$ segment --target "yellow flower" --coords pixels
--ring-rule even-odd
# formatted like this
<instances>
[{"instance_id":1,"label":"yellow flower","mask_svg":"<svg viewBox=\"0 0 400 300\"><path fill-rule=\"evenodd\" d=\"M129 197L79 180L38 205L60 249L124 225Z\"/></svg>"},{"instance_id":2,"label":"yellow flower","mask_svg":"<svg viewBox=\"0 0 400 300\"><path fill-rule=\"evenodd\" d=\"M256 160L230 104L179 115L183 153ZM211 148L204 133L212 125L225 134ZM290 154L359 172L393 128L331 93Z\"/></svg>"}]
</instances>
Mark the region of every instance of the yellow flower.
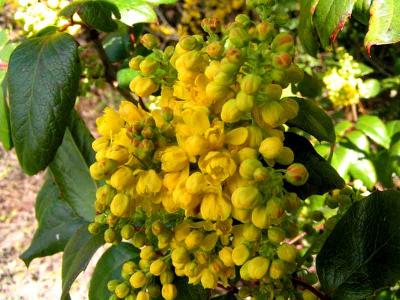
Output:
<instances>
[{"instance_id":1,"label":"yellow flower","mask_svg":"<svg viewBox=\"0 0 400 300\"><path fill-rule=\"evenodd\" d=\"M200 157L198 164L201 171L206 177L209 182L213 184L218 184L230 177L235 173L236 169L236 165L234 161L228 152L212 151L207 154Z\"/></svg>"},{"instance_id":2,"label":"yellow flower","mask_svg":"<svg viewBox=\"0 0 400 300\"><path fill-rule=\"evenodd\" d=\"M134 122L142 120L145 116L145 112L132 103L128 101L122 101L119 108L119 113L121 118L125 121L131 124L135 123Z\"/></svg>"},{"instance_id":3,"label":"yellow flower","mask_svg":"<svg viewBox=\"0 0 400 300\"><path fill-rule=\"evenodd\" d=\"M161 179L155 171L156 170L150 170L142 173L139 177L136 188L138 194L142 195L145 194L153 194L158 193L161 189L162 185L162 181Z\"/></svg>"},{"instance_id":4,"label":"yellow flower","mask_svg":"<svg viewBox=\"0 0 400 300\"><path fill-rule=\"evenodd\" d=\"M130 168L125 166L121 166L118 170L113 173L110 180L110 185L119 191L120 191L126 188L134 182L134 176L133 172Z\"/></svg>"},{"instance_id":5,"label":"yellow flower","mask_svg":"<svg viewBox=\"0 0 400 300\"><path fill-rule=\"evenodd\" d=\"M118 217L126 217L133 213L135 207L133 199L130 199L127 195L118 193L120 194L115 195L113 199L112 200L110 207L112 214Z\"/></svg>"},{"instance_id":6,"label":"yellow flower","mask_svg":"<svg viewBox=\"0 0 400 300\"><path fill-rule=\"evenodd\" d=\"M220 121L215 121L217 122L214 122L212 127L207 130L204 134L205 137L208 142L210 149L218 149L222 147L223 145L225 136L224 135L224 123Z\"/></svg>"},{"instance_id":7,"label":"yellow flower","mask_svg":"<svg viewBox=\"0 0 400 300\"><path fill-rule=\"evenodd\" d=\"M96 119L97 130L99 134L107 136L117 132L123 127L125 122L124 121L117 112L115 112L112 108L108 107L104 109L104 114L100 117Z\"/></svg>"},{"instance_id":8,"label":"yellow flower","mask_svg":"<svg viewBox=\"0 0 400 300\"><path fill-rule=\"evenodd\" d=\"M209 220L216 221L221 220L221 221L225 220L230 216L232 208L230 202L226 198L221 195L217 193L209 193L204 196L201 202L200 211L201 215L204 220Z\"/></svg>"},{"instance_id":9,"label":"yellow flower","mask_svg":"<svg viewBox=\"0 0 400 300\"><path fill-rule=\"evenodd\" d=\"M177 172L182 170L189 165L188 157L183 149L177 146L171 146L162 152L161 159L161 169L166 172Z\"/></svg>"},{"instance_id":10,"label":"yellow flower","mask_svg":"<svg viewBox=\"0 0 400 300\"><path fill-rule=\"evenodd\" d=\"M202 136L198 134L191 136L185 140L182 146L184 147L187 153L191 159L191 161L195 161L195 156L201 155L205 154L208 150L208 143L206 139Z\"/></svg>"},{"instance_id":11,"label":"yellow flower","mask_svg":"<svg viewBox=\"0 0 400 300\"><path fill-rule=\"evenodd\" d=\"M246 141L249 135L249 133L246 127L238 127L228 132L227 133L225 136L225 143L232 145L238 146L244 144Z\"/></svg>"},{"instance_id":12,"label":"yellow flower","mask_svg":"<svg viewBox=\"0 0 400 300\"><path fill-rule=\"evenodd\" d=\"M196 194L202 192L205 187L206 187L207 183L203 174L199 172L194 172L196 173L191 174L188 178L185 185L187 191L192 194Z\"/></svg>"}]
</instances>

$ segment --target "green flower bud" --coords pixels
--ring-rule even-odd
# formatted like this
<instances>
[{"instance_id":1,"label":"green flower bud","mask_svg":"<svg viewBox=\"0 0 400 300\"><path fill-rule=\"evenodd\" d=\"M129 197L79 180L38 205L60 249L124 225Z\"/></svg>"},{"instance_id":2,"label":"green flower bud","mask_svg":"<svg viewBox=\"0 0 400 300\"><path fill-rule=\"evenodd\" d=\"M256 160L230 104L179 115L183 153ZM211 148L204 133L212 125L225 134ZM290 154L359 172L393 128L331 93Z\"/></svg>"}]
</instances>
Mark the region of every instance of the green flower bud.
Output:
<instances>
[{"instance_id":1,"label":"green flower bud","mask_svg":"<svg viewBox=\"0 0 400 300\"><path fill-rule=\"evenodd\" d=\"M120 283L120 281L118 280L112 280L108 281L107 285L107 289L111 292L114 292L116 288Z\"/></svg>"},{"instance_id":2,"label":"green flower bud","mask_svg":"<svg viewBox=\"0 0 400 300\"><path fill-rule=\"evenodd\" d=\"M135 230L133 226L129 224L125 225L124 225L121 230L121 236L124 240L128 240L131 239L135 232Z\"/></svg>"},{"instance_id":3,"label":"green flower bud","mask_svg":"<svg viewBox=\"0 0 400 300\"><path fill-rule=\"evenodd\" d=\"M279 155L275 158L276 162L282 165L290 165L294 160L294 154L292 150L288 147L283 147Z\"/></svg>"},{"instance_id":4,"label":"green flower bud","mask_svg":"<svg viewBox=\"0 0 400 300\"><path fill-rule=\"evenodd\" d=\"M208 55L212 58L218 58L222 56L224 51L224 47L222 43L217 41L214 41L207 46L206 50Z\"/></svg>"},{"instance_id":5,"label":"green flower bud","mask_svg":"<svg viewBox=\"0 0 400 300\"><path fill-rule=\"evenodd\" d=\"M144 59L144 57L140 55L137 56L132 58L129 62L129 67L132 69L136 70L140 70L140 64Z\"/></svg>"},{"instance_id":6,"label":"green flower bud","mask_svg":"<svg viewBox=\"0 0 400 300\"><path fill-rule=\"evenodd\" d=\"M247 74L242 80L240 84L241 90L247 94L249 95L256 94L260 87L262 82L262 78L259 76L255 74Z\"/></svg>"},{"instance_id":7,"label":"green flower bud","mask_svg":"<svg viewBox=\"0 0 400 300\"><path fill-rule=\"evenodd\" d=\"M146 237L144 232L136 232L133 236L132 240L132 244L137 248L139 248L143 247L145 243Z\"/></svg>"},{"instance_id":8,"label":"green flower bud","mask_svg":"<svg viewBox=\"0 0 400 300\"><path fill-rule=\"evenodd\" d=\"M265 229L269 227L271 224L271 218L267 211L267 208L264 206L260 206L253 209L252 213L251 218L252 223L257 227L261 229Z\"/></svg>"},{"instance_id":9,"label":"green flower bud","mask_svg":"<svg viewBox=\"0 0 400 300\"><path fill-rule=\"evenodd\" d=\"M293 51L294 44L294 40L292 35L288 33L284 32L282 32L275 36L273 40L271 45L272 51L277 52L289 52Z\"/></svg>"},{"instance_id":10,"label":"green flower bud","mask_svg":"<svg viewBox=\"0 0 400 300\"><path fill-rule=\"evenodd\" d=\"M239 174L240 174L242 178L250 180L253 179L253 176L256 169L262 167L262 164L259 160L254 158L250 158L243 161L240 165L239 170Z\"/></svg>"},{"instance_id":11,"label":"green flower bud","mask_svg":"<svg viewBox=\"0 0 400 300\"><path fill-rule=\"evenodd\" d=\"M238 188L233 192L231 197L232 203L236 208L241 209L252 209L256 206L257 206L261 199L261 195L257 187L250 185L252 186L243 186Z\"/></svg>"},{"instance_id":12,"label":"green flower bud","mask_svg":"<svg viewBox=\"0 0 400 300\"><path fill-rule=\"evenodd\" d=\"M266 21L264 21L257 24L256 29L258 35L258 39L261 41L267 41L265 42L271 41L276 32L273 24Z\"/></svg>"},{"instance_id":13,"label":"green flower bud","mask_svg":"<svg viewBox=\"0 0 400 300\"><path fill-rule=\"evenodd\" d=\"M115 292L115 295L119 298L123 298L127 296L129 294L130 290L130 289L127 283L122 283L118 285L117 285L114 292Z\"/></svg>"},{"instance_id":14,"label":"green flower bud","mask_svg":"<svg viewBox=\"0 0 400 300\"><path fill-rule=\"evenodd\" d=\"M137 267L136 263L132 261L129 261L125 262L122 266L122 271L127 274L130 275L131 275L136 271Z\"/></svg>"},{"instance_id":15,"label":"green flower bud","mask_svg":"<svg viewBox=\"0 0 400 300\"><path fill-rule=\"evenodd\" d=\"M253 95L249 95L245 93L242 91L241 91L237 94L236 99L236 105L239 110L243 112L250 112L252 109L254 105L254 97Z\"/></svg>"},{"instance_id":16,"label":"green flower bud","mask_svg":"<svg viewBox=\"0 0 400 300\"><path fill-rule=\"evenodd\" d=\"M285 262L279 259L275 259L277 260L273 260L270 267L269 274L271 278L276 280L281 278L285 275L286 271L286 266Z\"/></svg>"},{"instance_id":17,"label":"green flower bud","mask_svg":"<svg viewBox=\"0 0 400 300\"><path fill-rule=\"evenodd\" d=\"M181 37L179 41L179 46L183 49L187 51L190 51L196 49L197 45L197 39L193 36L186 35L186 36Z\"/></svg>"},{"instance_id":18,"label":"green flower bud","mask_svg":"<svg viewBox=\"0 0 400 300\"><path fill-rule=\"evenodd\" d=\"M141 62L139 67L141 72L142 72L146 75L149 75L156 71L159 65L159 63L154 59L150 57L147 57Z\"/></svg>"},{"instance_id":19,"label":"green flower bud","mask_svg":"<svg viewBox=\"0 0 400 300\"><path fill-rule=\"evenodd\" d=\"M174 279L174 273L170 271L166 271L162 273L161 273L160 277L160 281L162 285L169 284L167 283L172 283Z\"/></svg>"},{"instance_id":20,"label":"green flower bud","mask_svg":"<svg viewBox=\"0 0 400 300\"><path fill-rule=\"evenodd\" d=\"M287 81L288 81L293 84L302 81L304 77L304 71L295 64L293 62L285 71L287 77Z\"/></svg>"},{"instance_id":21,"label":"green flower bud","mask_svg":"<svg viewBox=\"0 0 400 300\"><path fill-rule=\"evenodd\" d=\"M282 260L290 263L295 262L297 255L297 250L294 245L287 244L283 244L278 247L277 252L278 257Z\"/></svg>"},{"instance_id":22,"label":"green flower bud","mask_svg":"<svg viewBox=\"0 0 400 300\"><path fill-rule=\"evenodd\" d=\"M280 243L285 239L285 234L284 230L278 227L272 227L268 229L268 238L271 242L279 244Z\"/></svg>"},{"instance_id":23,"label":"green flower bud","mask_svg":"<svg viewBox=\"0 0 400 300\"><path fill-rule=\"evenodd\" d=\"M156 47L158 47L159 43L159 39L152 34L148 33L146 34L145 34L141 37L140 41L144 47L150 50L151 50Z\"/></svg>"},{"instance_id":24,"label":"green flower bud","mask_svg":"<svg viewBox=\"0 0 400 300\"><path fill-rule=\"evenodd\" d=\"M93 222L95 223L91 223L88 225L88 229L89 233L94 234L92 235L97 235L100 231L100 229L101 225L99 223Z\"/></svg>"},{"instance_id":25,"label":"green flower bud","mask_svg":"<svg viewBox=\"0 0 400 300\"><path fill-rule=\"evenodd\" d=\"M261 236L261 232L260 229L259 229L252 224L244 224L243 227L243 236L245 240L250 242L254 242L259 240Z\"/></svg>"},{"instance_id":26,"label":"green flower bud","mask_svg":"<svg viewBox=\"0 0 400 300\"><path fill-rule=\"evenodd\" d=\"M295 186L299 186L303 185L307 182L309 175L309 174L306 168L303 164L298 163L294 163L287 168L285 176L286 181L291 184Z\"/></svg>"},{"instance_id":27,"label":"green flower bud","mask_svg":"<svg viewBox=\"0 0 400 300\"><path fill-rule=\"evenodd\" d=\"M221 117L222 121L226 122L227 123L233 123L239 121L242 115L242 113L238 108L236 104L236 99L231 99L224 103L223 108L222 106Z\"/></svg>"},{"instance_id":28,"label":"green flower bud","mask_svg":"<svg viewBox=\"0 0 400 300\"><path fill-rule=\"evenodd\" d=\"M113 228L108 228L104 233L104 239L106 243L112 243L116 241L117 239L117 235Z\"/></svg>"},{"instance_id":29,"label":"green flower bud","mask_svg":"<svg viewBox=\"0 0 400 300\"><path fill-rule=\"evenodd\" d=\"M229 39L232 44L240 48L246 46L249 42L250 38L248 33L242 28L238 27L234 27L230 30L229 35Z\"/></svg>"},{"instance_id":30,"label":"green flower bud","mask_svg":"<svg viewBox=\"0 0 400 300\"><path fill-rule=\"evenodd\" d=\"M267 274L270 263L270 260L264 257L258 256L248 261L248 269L249 275L252 279L256 280L260 280L261 279Z\"/></svg>"}]
</instances>

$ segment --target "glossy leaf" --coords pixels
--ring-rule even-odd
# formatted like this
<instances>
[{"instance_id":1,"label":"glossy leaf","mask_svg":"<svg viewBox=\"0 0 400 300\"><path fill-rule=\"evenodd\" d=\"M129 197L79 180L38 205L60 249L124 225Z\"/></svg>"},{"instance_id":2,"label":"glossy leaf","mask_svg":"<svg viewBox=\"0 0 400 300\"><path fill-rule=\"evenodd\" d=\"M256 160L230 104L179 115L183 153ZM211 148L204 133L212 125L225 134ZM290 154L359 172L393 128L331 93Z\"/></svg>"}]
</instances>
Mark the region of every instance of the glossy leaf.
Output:
<instances>
[{"instance_id":1,"label":"glossy leaf","mask_svg":"<svg viewBox=\"0 0 400 300\"><path fill-rule=\"evenodd\" d=\"M13 144L11 134L11 130L9 112L9 107L7 101L7 86L5 81L3 81L4 79L4 75L6 74L2 73L4 74L0 74L0 81L2 82L0 88L0 141L2 144L5 150L10 150L13 146Z\"/></svg>"},{"instance_id":2,"label":"glossy leaf","mask_svg":"<svg viewBox=\"0 0 400 300\"><path fill-rule=\"evenodd\" d=\"M390 145L390 138L387 131L386 127L382 120L375 116L369 115L365 115L360 117L355 126L359 130L363 132L376 143L387 149Z\"/></svg>"},{"instance_id":3,"label":"glossy leaf","mask_svg":"<svg viewBox=\"0 0 400 300\"><path fill-rule=\"evenodd\" d=\"M46 256L62 251L70 238L78 228L87 223L73 211L65 201L61 197L60 191L53 179L48 179L44 184L37 196L35 205L36 217L38 221L38 227L28 249L22 253L20 257L25 263L27 267L34 258Z\"/></svg>"},{"instance_id":4,"label":"glossy leaf","mask_svg":"<svg viewBox=\"0 0 400 300\"><path fill-rule=\"evenodd\" d=\"M351 164L349 168L349 171L351 175L354 179L358 179L362 181L365 186L369 189L372 189L375 184L377 181L377 176L374 164L369 160L367 159L358 159Z\"/></svg>"},{"instance_id":5,"label":"glossy leaf","mask_svg":"<svg viewBox=\"0 0 400 300\"><path fill-rule=\"evenodd\" d=\"M313 21L317 31L323 47L327 47L330 43L330 41L336 40L337 34L341 31L348 19L351 15L352 10L356 0L344 0L340 1L336 0L319 0L316 6Z\"/></svg>"},{"instance_id":6,"label":"glossy leaf","mask_svg":"<svg viewBox=\"0 0 400 300\"><path fill-rule=\"evenodd\" d=\"M330 164L316 152L310 142L305 138L294 133L286 132L284 141L285 145L291 148L295 154L295 162L299 162L305 165L309 173L309 178L305 185L299 187L295 187L288 184L285 185L287 189L295 192L303 199L304 199L313 194L323 194L336 188L342 188L344 185L344 181Z\"/></svg>"},{"instance_id":7,"label":"glossy leaf","mask_svg":"<svg viewBox=\"0 0 400 300\"><path fill-rule=\"evenodd\" d=\"M13 140L19 161L25 172L31 175L45 168L52 160L58 147L61 143L64 132L69 120L70 112L74 104L77 93L80 76L80 68L76 41L67 33L56 33L51 35L42 36L26 40L16 48L11 57L8 72L8 86L10 101L10 117Z\"/></svg>"},{"instance_id":8,"label":"glossy leaf","mask_svg":"<svg viewBox=\"0 0 400 300\"><path fill-rule=\"evenodd\" d=\"M106 32L110 32L114 31L118 29L118 25L113 19L113 14L118 20L121 16L117 6L109 1L101 0L83 0L81 1L75 1L61 10L59 14L61 16L63 16L69 19L76 13L77 13L84 23L90 27Z\"/></svg>"},{"instance_id":9,"label":"glossy leaf","mask_svg":"<svg viewBox=\"0 0 400 300\"><path fill-rule=\"evenodd\" d=\"M96 188L96 184L90 176L87 165L78 148L75 143L70 131L67 129L65 133L63 143L59 148L53 161L50 165L50 168L56 182L65 200L79 216L88 221L92 221L95 213L93 204L95 199Z\"/></svg>"},{"instance_id":10,"label":"glossy leaf","mask_svg":"<svg viewBox=\"0 0 400 300\"><path fill-rule=\"evenodd\" d=\"M396 43L400 41L400 2L397 0L374 0L371 7L370 12L371 18L370 16L368 32L365 37L364 44L369 53L370 49L373 45L380 45L385 44Z\"/></svg>"},{"instance_id":11,"label":"glossy leaf","mask_svg":"<svg viewBox=\"0 0 400 300\"><path fill-rule=\"evenodd\" d=\"M314 56L316 55L319 47L319 42L316 36L314 28L312 22L312 17L314 12L315 6L318 2L318 0L300 0L300 10L298 31L298 35L303 46L307 53Z\"/></svg>"},{"instance_id":12,"label":"glossy leaf","mask_svg":"<svg viewBox=\"0 0 400 300\"><path fill-rule=\"evenodd\" d=\"M95 153L92 147L92 143L94 139L90 132L85 123L79 115L79 114L75 109L71 113L71 119L68 127L70 131L75 143L82 155L85 160L87 165L89 166L95 162Z\"/></svg>"},{"instance_id":13,"label":"glossy leaf","mask_svg":"<svg viewBox=\"0 0 400 300\"><path fill-rule=\"evenodd\" d=\"M353 125L351 121L345 120L335 125L334 129L335 129L336 136L342 137L347 131L351 129Z\"/></svg>"},{"instance_id":14,"label":"glossy leaf","mask_svg":"<svg viewBox=\"0 0 400 300\"><path fill-rule=\"evenodd\" d=\"M366 153L366 154L370 153L370 143L366 135L364 135L361 131L357 130L353 130L346 135L342 141L341 144L346 146L351 149L362 153Z\"/></svg>"},{"instance_id":15,"label":"glossy leaf","mask_svg":"<svg viewBox=\"0 0 400 300\"><path fill-rule=\"evenodd\" d=\"M363 200L354 203L338 223L324 245L317 257L317 271L322 287L333 299L350 300L364 299L371 295L378 289L392 285L400 279L400 217L400 193L396 191L386 191L384 192L375 192Z\"/></svg>"},{"instance_id":16,"label":"glossy leaf","mask_svg":"<svg viewBox=\"0 0 400 300\"><path fill-rule=\"evenodd\" d=\"M336 138L333 124L331 118L319 107L311 100L294 97L290 97L295 100L296 100L299 105L299 112L296 118L288 121L287 124L292 127L296 127L301 129L317 138L320 141L327 141L334 144Z\"/></svg>"},{"instance_id":17,"label":"glossy leaf","mask_svg":"<svg viewBox=\"0 0 400 300\"><path fill-rule=\"evenodd\" d=\"M122 266L126 261L130 260L138 262L139 258L139 253L138 249L131 244L127 243L120 243L109 248L102 256L97 263L91 278L89 290L89 300L108 300L111 295L107 288L107 282L113 279L119 278Z\"/></svg>"},{"instance_id":18,"label":"glossy leaf","mask_svg":"<svg viewBox=\"0 0 400 300\"><path fill-rule=\"evenodd\" d=\"M129 26L139 23L148 23L157 21L157 16L154 10L152 5L148 3L150 1L138 0L134 1L124 0L108 0L115 4L118 8L121 14L121 21Z\"/></svg>"},{"instance_id":19,"label":"glossy leaf","mask_svg":"<svg viewBox=\"0 0 400 300\"><path fill-rule=\"evenodd\" d=\"M86 224L81 226L69 240L64 250L62 264L62 291L61 300L65 300L69 298L68 294L71 286L77 277L87 266L92 257L97 250L99 248L104 244L103 234L93 235L88 232L87 226Z\"/></svg>"},{"instance_id":20,"label":"glossy leaf","mask_svg":"<svg viewBox=\"0 0 400 300\"><path fill-rule=\"evenodd\" d=\"M386 124L387 132L389 137L392 138L393 138L393 136L400 133L400 120L393 120L395 121L391 121Z\"/></svg>"},{"instance_id":21,"label":"glossy leaf","mask_svg":"<svg viewBox=\"0 0 400 300\"><path fill-rule=\"evenodd\" d=\"M335 149L331 163L340 176L345 177L346 177L347 174L350 166L354 161L358 159L359 155L358 153L346 147L341 146L337 146Z\"/></svg>"},{"instance_id":22,"label":"glossy leaf","mask_svg":"<svg viewBox=\"0 0 400 300\"><path fill-rule=\"evenodd\" d=\"M131 41L129 36L129 32L127 30L123 31L114 32L109 34L103 39L102 43L106 54L108 59L112 62L116 62L121 61L129 57L130 53L129 52L131 44ZM123 26L127 27L124 23Z\"/></svg>"}]
</instances>

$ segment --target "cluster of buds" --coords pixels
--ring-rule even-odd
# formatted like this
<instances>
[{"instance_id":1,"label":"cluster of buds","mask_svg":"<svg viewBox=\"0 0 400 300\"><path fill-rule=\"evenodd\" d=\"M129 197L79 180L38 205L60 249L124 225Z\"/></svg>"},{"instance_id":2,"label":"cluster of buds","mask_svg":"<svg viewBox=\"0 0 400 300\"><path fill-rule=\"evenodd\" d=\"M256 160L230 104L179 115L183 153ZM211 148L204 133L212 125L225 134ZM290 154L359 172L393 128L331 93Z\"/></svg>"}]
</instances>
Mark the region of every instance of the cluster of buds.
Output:
<instances>
[{"instance_id":1,"label":"cluster of buds","mask_svg":"<svg viewBox=\"0 0 400 300\"><path fill-rule=\"evenodd\" d=\"M257 281L259 291L272 291L277 295L287 293L292 282L284 277L296 270L297 248L286 241L297 233L295 215L302 203L296 194L285 191L284 182L297 186L305 184L308 178L308 171L302 164L294 162L295 154L284 143L285 122L296 117L299 107L296 101L286 98L281 99L282 89L302 79L302 72L293 61L294 41L289 33L279 33L272 23L267 21L254 22L246 15L238 15L233 23L221 29L214 20L205 20L202 25L209 35L206 41L199 35L182 37L176 47L168 47L163 51L156 49L157 40L149 34L143 37L144 46L154 51L146 57L138 56L131 60L130 67L141 72L130 84L132 91L140 97L158 96L148 112L130 102L122 102L117 112L107 107L103 116L96 121L100 136L93 144L97 161L89 168L93 178L106 182L97 191L95 206L97 213L95 222L89 225L89 231L95 234L105 227L104 237L107 242L112 243L124 240L141 249L139 264L127 263L130 267L123 268L123 282L112 281L110 288L118 298L151 299L156 293L155 282L162 282L161 294L166 300L176 297L176 289L172 282L174 276L186 276L190 284L201 284L204 288L215 289L219 283L226 288L235 277L235 269L239 268L242 281L241 297L246 297L255 292L249 288ZM142 220L138 222L138 215L145 215Z\"/></svg>"}]
</instances>

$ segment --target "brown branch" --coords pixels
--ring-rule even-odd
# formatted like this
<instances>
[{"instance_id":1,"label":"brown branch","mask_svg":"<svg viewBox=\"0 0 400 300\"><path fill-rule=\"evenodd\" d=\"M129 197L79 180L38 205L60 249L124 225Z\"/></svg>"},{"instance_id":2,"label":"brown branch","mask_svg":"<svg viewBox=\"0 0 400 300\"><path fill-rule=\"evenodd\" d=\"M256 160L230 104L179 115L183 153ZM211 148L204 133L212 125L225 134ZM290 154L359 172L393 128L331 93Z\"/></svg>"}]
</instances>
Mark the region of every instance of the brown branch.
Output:
<instances>
[{"instance_id":1,"label":"brown branch","mask_svg":"<svg viewBox=\"0 0 400 300\"><path fill-rule=\"evenodd\" d=\"M324 294L320 291L311 285L297 278L294 278L293 276L292 281L295 286L300 286L310 291L321 300L330 300L330 297Z\"/></svg>"}]
</instances>

